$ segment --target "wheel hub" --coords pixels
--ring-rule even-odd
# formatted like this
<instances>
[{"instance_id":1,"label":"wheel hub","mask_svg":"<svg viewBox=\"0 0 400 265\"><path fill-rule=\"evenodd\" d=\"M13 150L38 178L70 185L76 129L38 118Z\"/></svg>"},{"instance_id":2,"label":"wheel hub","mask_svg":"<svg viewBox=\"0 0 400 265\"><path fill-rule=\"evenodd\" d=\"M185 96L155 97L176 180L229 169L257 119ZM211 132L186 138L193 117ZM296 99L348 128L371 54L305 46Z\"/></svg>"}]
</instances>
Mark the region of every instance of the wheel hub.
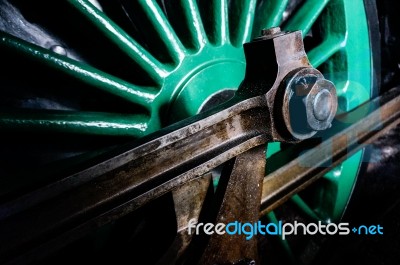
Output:
<instances>
[{"instance_id":1,"label":"wheel hub","mask_svg":"<svg viewBox=\"0 0 400 265\"><path fill-rule=\"evenodd\" d=\"M231 91L236 90L243 78L245 65L242 61L228 60L218 60L218 61L201 65L192 73L185 76L185 80L181 81L178 86L175 99L172 101L168 117L168 121L172 123L197 114L204 110L206 105L210 107L213 104L220 103L226 98L226 94L233 94L225 91ZM217 97L220 99L216 101Z\"/></svg>"}]
</instances>

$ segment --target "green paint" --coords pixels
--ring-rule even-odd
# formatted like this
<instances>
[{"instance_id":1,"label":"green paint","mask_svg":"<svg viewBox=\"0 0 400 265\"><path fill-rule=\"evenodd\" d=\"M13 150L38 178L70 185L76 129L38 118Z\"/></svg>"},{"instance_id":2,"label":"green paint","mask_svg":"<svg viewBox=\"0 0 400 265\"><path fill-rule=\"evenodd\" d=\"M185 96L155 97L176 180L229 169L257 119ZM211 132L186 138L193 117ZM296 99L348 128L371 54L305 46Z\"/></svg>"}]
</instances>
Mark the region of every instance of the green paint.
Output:
<instances>
[{"instance_id":1,"label":"green paint","mask_svg":"<svg viewBox=\"0 0 400 265\"><path fill-rule=\"evenodd\" d=\"M57 132L96 135L103 135L126 136L140 137L144 136L147 129L147 123L148 117L141 115L134 115L92 112L83 112L61 111L48 110L37 112L33 111L20 113L0 113L0 126L3 130L10 129L29 132L37 131L42 132Z\"/></svg>"},{"instance_id":2,"label":"green paint","mask_svg":"<svg viewBox=\"0 0 400 265\"><path fill-rule=\"evenodd\" d=\"M304 3L298 11L293 15L285 26L285 30L293 31L294 30L302 30L303 36L305 36L311 28L314 23L324 9L327 4L330 0L308 0L304 2Z\"/></svg>"}]
</instances>

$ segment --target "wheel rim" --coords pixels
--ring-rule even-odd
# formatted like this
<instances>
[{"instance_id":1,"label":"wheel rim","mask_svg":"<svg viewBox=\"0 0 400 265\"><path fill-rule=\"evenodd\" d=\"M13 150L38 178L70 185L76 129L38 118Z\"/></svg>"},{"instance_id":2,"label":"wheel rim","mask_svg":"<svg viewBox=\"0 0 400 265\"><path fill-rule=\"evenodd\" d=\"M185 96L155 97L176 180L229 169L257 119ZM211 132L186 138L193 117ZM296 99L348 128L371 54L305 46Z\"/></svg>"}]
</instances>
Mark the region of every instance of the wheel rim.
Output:
<instances>
[{"instance_id":1,"label":"wheel rim","mask_svg":"<svg viewBox=\"0 0 400 265\"><path fill-rule=\"evenodd\" d=\"M261 29L281 25L286 30L302 30L311 64L319 68L326 78L334 82L338 90L340 112L347 112L371 97L372 73L371 49L369 45L368 27L363 1L330 0L310 0L299 3L288 18L285 13L291 8L289 1L232 1L222 0L202 1L190 0L179 3L164 1L138 1L134 4L122 1L123 10L134 26L132 33L118 24L117 12L109 14L98 9L95 1L77 0L69 2L79 16L83 17L100 32L133 63L138 71L133 81L118 77L84 61L76 60L73 53L65 55L58 47L22 40L20 36L1 32L1 45L8 51L16 52L59 71L83 84L116 96L129 103L134 111L127 113L109 112L61 111L56 108L39 114L30 112L28 108L19 113L6 111L0 115L0 123L3 128L20 131L56 131L71 134L141 137L157 130L166 125L199 113L213 96L236 89L244 78L245 62L242 45L258 35ZM309 193L310 201L297 195L291 200L311 217L329 221L339 221L349 200L362 158L361 150L330 172ZM279 143L269 144L267 158L280 150ZM307 46L307 39L312 43Z\"/></svg>"},{"instance_id":2,"label":"wheel rim","mask_svg":"<svg viewBox=\"0 0 400 265\"><path fill-rule=\"evenodd\" d=\"M336 84L339 103L339 112L347 112L371 98L373 91L373 79L372 51L370 46L367 17L363 1L330 1L321 15L320 24L322 29L329 29L326 31L322 30L323 40L320 44L308 53L310 60L314 67L318 67L326 77ZM313 202L308 204L320 218L328 222L337 221L342 217L352 192L364 152L360 151L325 175L313 197ZM309 212L302 202L299 202L300 198L295 198L294 202L299 204L305 212Z\"/></svg>"}]
</instances>

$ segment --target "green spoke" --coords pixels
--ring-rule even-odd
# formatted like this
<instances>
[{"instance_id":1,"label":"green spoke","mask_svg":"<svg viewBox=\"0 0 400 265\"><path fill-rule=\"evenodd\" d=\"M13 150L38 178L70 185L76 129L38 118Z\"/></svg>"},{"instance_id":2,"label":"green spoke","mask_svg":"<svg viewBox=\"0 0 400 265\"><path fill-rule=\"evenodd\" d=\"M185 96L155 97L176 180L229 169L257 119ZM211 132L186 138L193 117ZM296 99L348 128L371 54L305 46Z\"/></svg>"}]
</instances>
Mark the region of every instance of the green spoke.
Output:
<instances>
[{"instance_id":1,"label":"green spoke","mask_svg":"<svg viewBox=\"0 0 400 265\"><path fill-rule=\"evenodd\" d=\"M300 196L296 194L291 197L291 201L305 213L314 220L320 220L320 219L315 213L308 205L308 204L304 202L304 201Z\"/></svg>"},{"instance_id":2,"label":"green spoke","mask_svg":"<svg viewBox=\"0 0 400 265\"><path fill-rule=\"evenodd\" d=\"M22 40L3 32L0 32L1 39L0 44L1 45L14 49L38 60L39 61L64 72L86 83L134 103L150 108L150 104L154 99L157 91L153 88L143 87L136 86L111 75L105 73L97 69L85 64L55 53L48 50Z\"/></svg>"},{"instance_id":3,"label":"green spoke","mask_svg":"<svg viewBox=\"0 0 400 265\"><path fill-rule=\"evenodd\" d=\"M138 64L142 69L146 71L153 80L159 83L162 83L164 79L168 74L168 72L164 65L161 63L135 41L129 35L102 12L93 5L87 0L68 0L75 7L84 15L126 54Z\"/></svg>"},{"instance_id":4,"label":"green spoke","mask_svg":"<svg viewBox=\"0 0 400 265\"><path fill-rule=\"evenodd\" d=\"M308 57L313 67L318 67L324 62L327 60L334 54L338 51L345 46L345 37L335 36L337 35L331 35L319 45L311 50L312 51L308 52Z\"/></svg>"},{"instance_id":5,"label":"green spoke","mask_svg":"<svg viewBox=\"0 0 400 265\"><path fill-rule=\"evenodd\" d=\"M135 115L87 112L57 111L33 112L30 109L27 113L0 113L0 127L4 130L16 130L22 131L29 130L29 131L73 133L95 135L103 135L126 136L142 137L146 134L148 117L144 115Z\"/></svg>"},{"instance_id":6,"label":"green spoke","mask_svg":"<svg viewBox=\"0 0 400 265\"><path fill-rule=\"evenodd\" d=\"M342 163L326 174L324 177L330 184L326 190L321 195L321 200L326 203L321 205L318 210L321 212L322 217L329 218L334 221L336 220L340 220L343 214L343 210L346 206L350 198L352 190L357 179L346 177L348 176L357 175L358 168L353 166L359 164L362 159L363 155L363 150L360 150ZM337 198L334 202L328 203L332 198Z\"/></svg>"},{"instance_id":7,"label":"green spoke","mask_svg":"<svg viewBox=\"0 0 400 265\"><path fill-rule=\"evenodd\" d=\"M185 55L185 49L178 37L165 16L163 12L155 0L144 0L138 2L143 6L143 10L150 21L151 21L161 40L163 40L166 47L173 60L178 63L184 59Z\"/></svg>"},{"instance_id":8,"label":"green spoke","mask_svg":"<svg viewBox=\"0 0 400 265\"><path fill-rule=\"evenodd\" d=\"M288 22L285 26L285 30L302 30L303 36L307 34L310 29L315 21L319 16L329 1L330 0L307 0Z\"/></svg>"},{"instance_id":9,"label":"green spoke","mask_svg":"<svg viewBox=\"0 0 400 265\"><path fill-rule=\"evenodd\" d=\"M211 26L212 26L211 32L212 40L215 45L222 45L230 42L229 33L229 24L228 7L227 0L212 0L211 4L212 12L212 22Z\"/></svg>"},{"instance_id":10,"label":"green spoke","mask_svg":"<svg viewBox=\"0 0 400 265\"><path fill-rule=\"evenodd\" d=\"M186 22L189 28L190 32L192 36L191 36L194 41L195 46L199 49L200 49L207 43L207 39L202 22L197 4L196 0L189 0L185 1L182 1L181 3L185 12Z\"/></svg>"},{"instance_id":11,"label":"green spoke","mask_svg":"<svg viewBox=\"0 0 400 265\"><path fill-rule=\"evenodd\" d=\"M277 239L284 250L286 252L288 260L290 263L291 264L295 264L295 261L293 252L287 240L283 240L281 236L279 235L277 235L278 239ZM266 216L270 223L272 223L278 226L279 224L279 222L274 212L272 211L271 210Z\"/></svg>"},{"instance_id":12,"label":"green spoke","mask_svg":"<svg viewBox=\"0 0 400 265\"><path fill-rule=\"evenodd\" d=\"M232 3L232 12L230 15L230 28L231 40L234 45L240 47L244 43L250 41L252 31L253 22L257 0L248 0L246 1L236 1Z\"/></svg>"},{"instance_id":13,"label":"green spoke","mask_svg":"<svg viewBox=\"0 0 400 265\"><path fill-rule=\"evenodd\" d=\"M252 37L254 38L260 35L262 29L264 29L279 26L282 20L283 14L289 1L290 0L282 0L280 1L262 1L257 8L256 13L254 20Z\"/></svg>"}]
</instances>

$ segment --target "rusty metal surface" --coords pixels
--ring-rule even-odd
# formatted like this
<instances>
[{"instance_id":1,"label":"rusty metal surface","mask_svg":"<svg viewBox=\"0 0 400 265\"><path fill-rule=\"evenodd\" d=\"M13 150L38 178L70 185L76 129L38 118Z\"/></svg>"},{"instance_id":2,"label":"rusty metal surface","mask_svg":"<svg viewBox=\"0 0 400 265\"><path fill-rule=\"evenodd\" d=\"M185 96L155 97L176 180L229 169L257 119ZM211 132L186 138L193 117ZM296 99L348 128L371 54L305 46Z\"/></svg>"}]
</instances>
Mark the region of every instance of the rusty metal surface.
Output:
<instances>
[{"instance_id":1,"label":"rusty metal surface","mask_svg":"<svg viewBox=\"0 0 400 265\"><path fill-rule=\"evenodd\" d=\"M237 91L237 95L252 95L265 94L268 108L271 114L270 119L272 140L276 141L293 142L298 142L298 139L291 134L283 123L284 118L283 103L283 98L285 90L281 85L284 80L292 71L304 68L311 68L309 61L304 49L301 32L298 31L289 33L278 32L278 34L274 30L274 34L260 37L252 42L244 44L244 48L247 64L245 78ZM264 74L271 73L271 76ZM284 93L277 93L279 91Z\"/></svg>"},{"instance_id":2,"label":"rusty metal surface","mask_svg":"<svg viewBox=\"0 0 400 265\"><path fill-rule=\"evenodd\" d=\"M172 244L157 264L161 265L164 264L175 264L189 245L194 234L189 234L188 229L187 230L189 221L193 219L197 222L207 193L212 189L212 176L210 172L204 176L186 183L174 190L172 192L176 216L177 228L177 234Z\"/></svg>"},{"instance_id":3,"label":"rusty metal surface","mask_svg":"<svg viewBox=\"0 0 400 265\"><path fill-rule=\"evenodd\" d=\"M262 184L265 172L265 149L261 146L252 149L239 155L236 159L231 172L229 172L229 180L221 206L217 216L216 223L223 223L225 224L236 221L242 223L255 223L258 219L261 196ZM200 261L200 264L235 264L245 261L250 264L258 264L257 243L257 238L254 237L249 240L246 239L246 235L229 235L226 233L222 235L213 234L210 239L208 244Z\"/></svg>"}]
</instances>

